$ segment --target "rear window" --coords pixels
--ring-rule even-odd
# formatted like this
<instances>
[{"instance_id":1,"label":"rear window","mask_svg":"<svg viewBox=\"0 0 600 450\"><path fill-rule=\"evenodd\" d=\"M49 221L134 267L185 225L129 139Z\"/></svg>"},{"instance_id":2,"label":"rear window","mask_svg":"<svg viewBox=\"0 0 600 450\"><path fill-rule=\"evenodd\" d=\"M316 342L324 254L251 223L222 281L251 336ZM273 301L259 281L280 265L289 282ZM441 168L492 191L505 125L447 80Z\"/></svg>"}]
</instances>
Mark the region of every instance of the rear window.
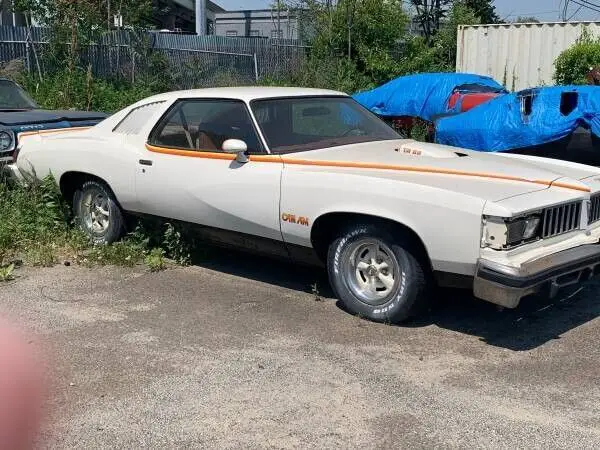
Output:
<instances>
[{"instance_id":1,"label":"rear window","mask_svg":"<svg viewBox=\"0 0 600 450\"><path fill-rule=\"evenodd\" d=\"M141 130L161 107L166 102L162 101L154 102L142 105L131 110L126 116L113 130L112 132L129 135L138 134Z\"/></svg>"}]
</instances>

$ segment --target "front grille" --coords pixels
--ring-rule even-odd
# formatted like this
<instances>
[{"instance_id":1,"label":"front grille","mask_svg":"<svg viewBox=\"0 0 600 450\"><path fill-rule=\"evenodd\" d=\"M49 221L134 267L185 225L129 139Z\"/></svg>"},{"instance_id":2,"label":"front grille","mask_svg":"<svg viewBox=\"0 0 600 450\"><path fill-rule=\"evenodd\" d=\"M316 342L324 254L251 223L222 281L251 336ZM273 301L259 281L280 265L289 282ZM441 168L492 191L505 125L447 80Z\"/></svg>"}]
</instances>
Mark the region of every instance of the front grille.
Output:
<instances>
[{"instance_id":1,"label":"front grille","mask_svg":"<svg viewBox=\"0 0 600 450\"><path fill-rule=\"evenodd\" d=\"M591 197L590 214L589 212L588 223L589 224L596 222L600 219L600 195L596 195Z\"/></svg>"},{"instance_id":2,"label":"front grille","mask_svg":"<svg viewBox=\"0 0 600 450\"><path fill-rule=\"evenodd\" d=\"M543 212L542 221L542 238L547 238L559 235L578 229L580 225L581 207L581 202L576 202L545 209Z\"/></svg>"}]
</instances>

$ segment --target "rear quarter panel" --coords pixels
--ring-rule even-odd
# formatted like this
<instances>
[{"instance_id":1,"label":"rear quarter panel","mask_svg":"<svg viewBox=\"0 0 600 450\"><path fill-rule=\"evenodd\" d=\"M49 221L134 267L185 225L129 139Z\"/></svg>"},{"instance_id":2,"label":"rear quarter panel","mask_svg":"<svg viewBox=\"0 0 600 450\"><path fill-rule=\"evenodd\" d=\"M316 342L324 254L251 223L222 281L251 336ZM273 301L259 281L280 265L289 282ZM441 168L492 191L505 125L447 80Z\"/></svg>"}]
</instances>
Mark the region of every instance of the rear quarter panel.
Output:
<instances>
[{"instance_id":1,"label":"rear quarter panel","mask_svg":"<svg viewBox=\"0 0 600 450\"><path fill-rule=\"evenodd\" d=\"M420 237L426 248L434 270L473 275L480 248L481 216L485 201L478 198L436 188L395 180L373 177L370 170L349 170L331 171L326 168L285 165L282 176L281 217L282 236L287 243L311 247L311 232L314 222L321 216L332 212L359 213L388 219L409 227ZM286 215L294 215L296 221L289 221ZM299 217L306 218L308 223L300 223Z\"/></svg>"},{"instance_id":2,"label":"rear quarter panel","mask_svg":"<svg viewBox=\"0 0 600 450\"><path fill-rule=\"evenodd\" d=\"M32 173L38 178L42 178L49 174L53 175L58 183L66 172L82 172L91 174L104 180L113 191L122 207L128 209L136 203L135 186L136 154L125 146L122 138L117 135L102 136L98 133L85 132L71 133L66 132L56 136L42 136L38 135L28 136L22 140L17 165L21 171Z\"/></svg>"}]
</instances>

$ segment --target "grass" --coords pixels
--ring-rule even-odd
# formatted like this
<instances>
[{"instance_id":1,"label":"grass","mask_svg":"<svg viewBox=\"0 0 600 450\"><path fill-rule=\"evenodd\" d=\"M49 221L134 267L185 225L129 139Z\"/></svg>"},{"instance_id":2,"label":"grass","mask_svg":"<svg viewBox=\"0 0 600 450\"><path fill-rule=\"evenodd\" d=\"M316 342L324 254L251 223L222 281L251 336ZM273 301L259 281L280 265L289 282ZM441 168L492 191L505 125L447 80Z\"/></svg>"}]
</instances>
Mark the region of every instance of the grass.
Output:
<instances>
[{"instance_id":1,"label":"grass","mask_svg":"<svg viewBox=\"0 0 600 450\"><path fill-rule=\"evenodd\" d=\"M16 264L12 263L5 266L1 267L0 268L0 282L4 282L11 281L13 278L13 274L15 266L15 265Z\"/></svg>"},{"instance_id":2,"label":"grass","mask_svg":"<svg viewBox=\"0 0 600 450\"><path fill-rule=\"evenodd\" d=\"M185 227L155 221L142 223L122 240L111 245L92 245L78 228L74 226L69 206L65 202L53 178L48 177L41 181L33 182L27 187L11 185L0 180L0 281L7 281L12 278L16 260L31 266L50 267L64 260L87 266L109 265L124 266L132 266L143 263L153 272L164 270L167 266L167 258L179 264L186 264L190 262L191 247L186 238L187 231Z\"/></svg>"},{"instance_id":3,"label":"grass","mask_svg":"<svg viewBox=\"0 0 600 450\"><path fill-rule=\"evenodd\" d=\"M164 270L166 267L166 262L164 257L165 251L160 248L153 248L147 255L145 259L145 263L151 272L156 272Z\"/></svg>"}]
</instances>

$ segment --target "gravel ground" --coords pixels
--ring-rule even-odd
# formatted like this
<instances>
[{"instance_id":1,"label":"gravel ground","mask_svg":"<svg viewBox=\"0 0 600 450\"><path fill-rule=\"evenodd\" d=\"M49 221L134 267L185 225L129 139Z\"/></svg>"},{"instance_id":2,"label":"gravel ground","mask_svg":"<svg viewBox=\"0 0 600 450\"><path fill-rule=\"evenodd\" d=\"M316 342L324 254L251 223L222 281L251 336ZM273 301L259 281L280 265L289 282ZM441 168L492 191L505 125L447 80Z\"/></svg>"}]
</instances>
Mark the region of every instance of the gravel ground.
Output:
<instances>
[{"instance_id":1,"label":"gravel ground","mask_svg":"<svg viewBox=\"0 0 600 450\"><path fill-rule=\"evenodd\" d=\"M152 274L142 269L59 267L48 269L22 269L16 282L0 285L0 308L33 329L50 348L48 355L54 375L47 421L40 442L46 448L201 448L406 448L597 448L600 442L600 372L599 368L600 305L599 282L591 282L576 294L550 302L535 298L516 311L503 311L458 292L442 291L432 312L425 318L402 327L367 322L342 311L331 298L323 272L233 254L214 259L213 263Z\"/></svg>"}]
</instances>

